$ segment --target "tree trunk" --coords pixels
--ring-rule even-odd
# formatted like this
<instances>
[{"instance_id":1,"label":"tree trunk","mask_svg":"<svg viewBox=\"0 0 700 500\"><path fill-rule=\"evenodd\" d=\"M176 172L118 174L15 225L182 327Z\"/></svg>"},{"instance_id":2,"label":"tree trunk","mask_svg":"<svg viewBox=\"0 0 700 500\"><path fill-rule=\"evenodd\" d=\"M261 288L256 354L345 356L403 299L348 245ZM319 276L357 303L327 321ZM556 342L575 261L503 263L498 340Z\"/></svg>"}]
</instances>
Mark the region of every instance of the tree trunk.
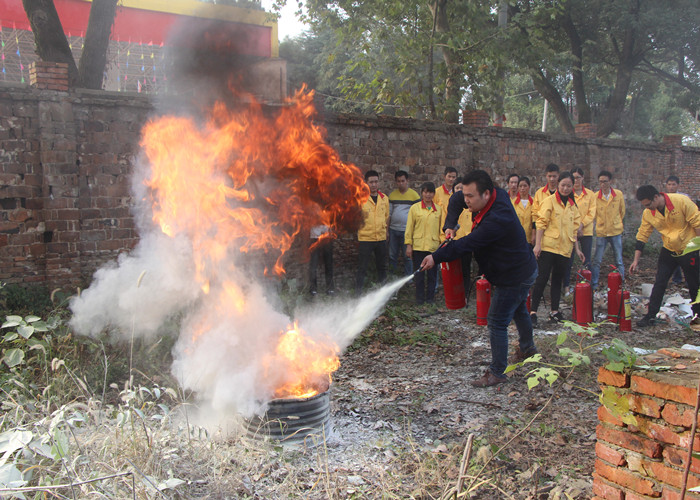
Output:
<instances>
[{"instance_id":1,"label":"tree trunk","mask_svg":"<svg viewBox=\"0 0 700 500\"><path fill-rule=\"evenodd\" d=\"M446 107L445 116L445 120L450 123L457 123L459 119L459 110L461 98L460 72L460 60L457 51L443 46L441 48L447 71L447 75L445 83L445 100ZM434 18L435 25L437 33L450 33L450 28L447 13L447 6L448 0L436 0L434 5L430 5Z\"/></svg>"},{"instance_id":2,"label":"tree trunk","mask_svg":"<svg viewBox=\"0 0 700 500\"><path fill-rule=\"evenodd\" d=\"M538 91L550 104L557 120L565 133L571 134L575 134L575 128L569 116L568 112L561 96L557 90L544 75L541 70L532 73L532 80L535 87Z\"/></svg>"},{"instance_id":3,"label":"tree trunk","mask_svg":"<svg viewBox=\"0 0 700 500\"><path fill-rule=\"evenodd\" d=\"M641 61L641 54L635 54L635 40L636 34L634 30L630 29L625 34L622 50L620 52L615 85L610 101L605 114L598 124L597 136L602 137L607 137L614 131L621 116L625 108L627 97L635 66Z\"/></svg>"},{"instance_id":4,"label":"tree trunk","mask_svg":"<svg viewBox=\"0 0 700 500\"><path fill-rule=\"evenodd\" d=\"M574 92L578 114L578 123L591 123L592 117L590 107L587 101L583 75L583 45L580 37L571 17L571 12L566 12L562 19L562 24L570 42L571 52L575 59L574 65L572 69L572 76Z\"/></svg>"},{"instance_id":5,"label":"tree trunk","mask_svg":"<svg viewBox=\"0 0 700 500\"><path fill-rule=\"evenodd\" d=\"M90 12L84 47L79 64L79 86L90 89L102 89L110 33L115 18L116 8L118 0L93 0Z\"/></svg>"},{"instance_id":6,"label":"tree trunk","mask_svg":"<svg viewBox=\"0 0 700 500\"><path fill-rule=\"evenodd\" d=\"M31 29L34 35L37 54L42 61L68 63L69 85L74 86L78 83L78 71L66 37L56 10L52 0L22 0L24 9L30 22Z\"/></svg>"}]
</instances>

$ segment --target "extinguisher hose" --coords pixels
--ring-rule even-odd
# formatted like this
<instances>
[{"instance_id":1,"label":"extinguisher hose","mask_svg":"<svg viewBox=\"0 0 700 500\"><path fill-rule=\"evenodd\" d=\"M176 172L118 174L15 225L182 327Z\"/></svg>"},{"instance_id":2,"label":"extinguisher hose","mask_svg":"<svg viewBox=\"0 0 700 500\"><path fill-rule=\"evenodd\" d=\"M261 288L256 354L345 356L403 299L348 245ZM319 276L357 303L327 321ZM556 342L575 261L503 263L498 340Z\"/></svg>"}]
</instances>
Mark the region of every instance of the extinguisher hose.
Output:
<instances>
[{"instance_id":1,"label":"extinguisher hose","mask_svg":"<svg viewBox=\"0 0 700 500\"><path fill-rule=\"evenodd\" d=\"M483 276L478 276L473 280L472 280L469 286L469 290L466 291L466 300L465 309L467 309L469 305L469 298L470 300L472 290L475 290L475 286L476 282Z\"/></svg>"},{"instance_id":2,"label":"extinguisher hose","mask_svg":"<svg viewBox=\"0 0 700 500\"><path fill-rule=\"evenodd\" d=\"M624 290L621 286L620 289L620 302L618 308L618 316L617 314L618 322L618 331L621 331L622 315L622 314L624 307Z\"/></svg>"}]
</instances>

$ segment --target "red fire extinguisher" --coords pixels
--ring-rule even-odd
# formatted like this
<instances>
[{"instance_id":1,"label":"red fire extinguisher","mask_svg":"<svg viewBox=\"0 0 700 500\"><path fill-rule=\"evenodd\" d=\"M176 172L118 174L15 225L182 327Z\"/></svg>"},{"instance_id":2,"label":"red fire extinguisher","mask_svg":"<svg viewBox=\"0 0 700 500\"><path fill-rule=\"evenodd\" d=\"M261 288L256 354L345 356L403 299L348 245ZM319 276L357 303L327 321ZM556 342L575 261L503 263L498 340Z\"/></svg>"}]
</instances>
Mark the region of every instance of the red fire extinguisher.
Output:
<instances>
[{"instance_id":1,"label":"red fire extinguisher","mask_svg":"<svg viewBox=\"0 0 700 500\"><path fill-rule=\"evenodd\" d=\"M477 315L477 325L487 325L487 318L490 305L490 284L483 275L476 281Z\"/></svg>"},{"instance_id":2,"label":"red fire extinguisher","mask_svg":"<svg viewBox=\"0 0 700 500\"><path fill-rule=\"evenodd\" d=\"M461 261L460 259L456 259L450 262L442 262L440 265L445 301L447 309L455 310L465 307L466 301Z\"/></svg>"},{"instance_id":3,"label":"red fire extinguisher","mask_svg":"<svg viewBox=\"0 0 700 500\"><path fill-rule=\"evenodd\" d=\"M620 305L618 297L618 292L620 289L622 281L622 277L615 266L610 266L614 269L608 274L608 320L618 324L619 318L618 314Z\"/></svg>"},{"instance_id":4,"label":"red fire extinguisher","mask_svg":"<svg viewBox=\"0 0 700 500\"><path fill-rule=\"evenodd\" d=\"M573 314L572 314L574 321L580 325L587 325L593 321L593 313L592 290L590 280L585 279L585 273L587 272L590 278L590 271L585 270L578 273L581 281L575 285L574 289Z\"/></svg>"},{"instance_id":5,"label":"red fire extinguisher","mask_svg":"<svg viewBox=\"0 0 700 500\"><path fill-rule=\"evenodd\" d=\"M531 311L531 305L532 289L530 289L526 302L526 305L528 313L532 312Z\"/></svg>"},{"instance_id":6,"label":"red fire extinguisher","mask_svg":"<svg viewBox=\"0 0 700 500\"><path fill-rule=\"evenodd\" d=\"M619 331L626 332L631 331L631 312L630 295L629 291L625 290L619 290L618 293L617 298L619 305L618 317L619 319Z\"/></svg>"}]
</instances>

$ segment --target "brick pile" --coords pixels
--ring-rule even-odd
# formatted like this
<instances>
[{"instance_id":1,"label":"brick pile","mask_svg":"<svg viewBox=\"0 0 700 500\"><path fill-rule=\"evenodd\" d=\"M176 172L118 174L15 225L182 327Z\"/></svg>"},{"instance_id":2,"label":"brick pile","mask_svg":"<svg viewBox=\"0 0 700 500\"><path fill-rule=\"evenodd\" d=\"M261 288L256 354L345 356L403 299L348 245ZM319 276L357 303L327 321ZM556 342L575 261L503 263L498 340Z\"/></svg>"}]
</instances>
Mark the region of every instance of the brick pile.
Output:
<instances>
[{"instance_id":1,"label":"brick pile","mask_svg":"<svg viewBox=\"0 0 700 500\"><path fill-rule=\"evenodd\" d=\"M471 127L488 127L490 120L489 113L484 110L465 110L463 113L463 121L464 125Z\"/></svg>"},{"instance_id":2,"label":"brick pile","mask_svg":"<svg viewBox=\"0 0 700 500\"><path fill-rule=\"evenodd\" d=\"M575 134L577 137L586 138L592 139L596 137L597 133L597 125L592 123L581 123L575 125Z\"/></svg>"},{"instance_id":3,"label":"brick pile","mask_svg":"<svg viewBox=\"0 0 700 500\"><path fill-rule=\"evenodd\" d=\"M593 490L596 499L605 500L679 499L687 458L697 394L696 389L700 375L700 352L680 349L664 349L637 360L637 365L670 367L669 371L632 370L622 375L600 367L598 381L603 388L612 388L629 402L629 408L637 424L626 424L616 415L603 406L598 410L599 423L597 431L596 457ZM700 462L693 457L687 484L688 489L700 485ZM700 452L700 437L696 435L693 449ZM686 492L687 499L700 499L700 494Z\"/></svg>"},{"instance_id":4,"label":"brick pile","mask_svg":"<svg viewBox=\"0 0 700 500\"><path fill-rule=\"evenodd\" d=\"M29 70L30 82L30 86L42 90L50 90L67 92L69 88L68 67L68 63L61 63L41 61L35 61L30 66Z\"/></svg>"}]
</instances>

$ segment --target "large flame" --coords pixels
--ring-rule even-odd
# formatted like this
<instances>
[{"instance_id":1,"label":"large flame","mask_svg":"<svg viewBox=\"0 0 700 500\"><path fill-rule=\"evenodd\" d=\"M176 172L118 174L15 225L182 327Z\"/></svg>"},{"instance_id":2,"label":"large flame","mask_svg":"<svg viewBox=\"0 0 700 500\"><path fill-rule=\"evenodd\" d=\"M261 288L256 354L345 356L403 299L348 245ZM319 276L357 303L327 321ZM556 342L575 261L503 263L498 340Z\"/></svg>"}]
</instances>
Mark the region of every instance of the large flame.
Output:
<instances>
[{"instance_id":1,"label":"large flame","mask_svg":"<svg viewBox=\"0 0 700 500\"><path fill-rule=\"evenodd\" d=\"M264 258L261 273L278 275L284 274L284 258L298 234L320 224L330 226L332 235L356 230L361 222L361 206L370 194L358 168L340 161L338 153L323 141L324 131L314 124L313 93L303 89L283 105L274 116L247 95L232 107L218 101L199 122L190 116L163 116L149 122L143 130L142 147L151 168L145 182L149 189L154 222L171 238L183 237L191 242L196 280L205 296L215 306L208 308L223 315L252 316L259 314L246 300L247 287L239 278L246 275L257 280L253 256ZM306 396L338 367L338 349L331 341L323 344L306 336L296 325L285 332L278 332L279 344L269 346L264 362L266 366L285 366L285 376L275 382L275 397ZM209 317L191 332L191 342L197 343L216 321Z\"/></svg>"}]
</instances>

